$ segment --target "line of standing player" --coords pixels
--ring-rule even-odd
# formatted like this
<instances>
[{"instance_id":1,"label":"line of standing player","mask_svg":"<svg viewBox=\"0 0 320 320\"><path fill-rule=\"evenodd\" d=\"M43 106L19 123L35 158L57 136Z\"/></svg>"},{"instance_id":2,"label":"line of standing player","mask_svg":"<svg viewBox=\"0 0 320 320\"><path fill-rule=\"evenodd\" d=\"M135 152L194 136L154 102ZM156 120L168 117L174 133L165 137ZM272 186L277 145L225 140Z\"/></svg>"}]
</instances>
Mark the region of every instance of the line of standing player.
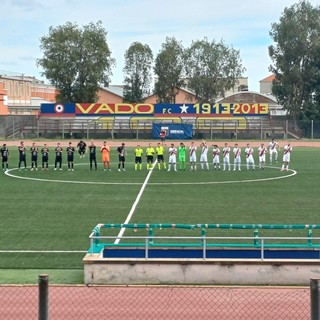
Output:
<instances>
[{"instance_id":1,"label":"line of standing player","mask_svg":"<svg viewBox=\"0 0 320 320\"><path fill-rule=\"evenodd\" d=\"M190 171L197 171L197 157L198 149L193 140L188 148L181 142L178 148L172 142L168 150L169 157L168 160L168 170L164 158L164 151L163 144L158 143L158 146L154 149L149 143L149 147L146 149L147 161L147 169L153 168L153 156L157 156L158 169L161 169L161 163L164 169L171 171L171 166L175 172L177 169L177 164L178 162L181 170L185 170L186 166L186 155L188 152L190 167ZM232 149L226 142L221 151L218 145L213 145L212 154L212 161L214 170L219 170L222 165L223 171L231 171L231 165L230 157L233 157L233 171L237 170L241 171L241 157L242 151L237 142ZM262 171L265 167L266 161L266 154L269 153L270 165L272 165L273 159L277 164L278 160L278 153L280 149L278 143L273 139L266 148L263 142L258 148L257 147L259 167ZM200 151L200 165L202 170L209 170L208 154L209 148L206 142L204 140L199 147ZM254 150L248 142L244 151L245 157L245 161L247 170L255 170ZM286 171L289 169L290 157L292 150L292 145L288 142L283 149L283 164L281 170ZM135 168L137 171L137 163L141 171L142 156L143 152L139 145L135 150L139 155L136 154L135 162L136 164ZM219 161L222 155L222 163Z\"/></svg>"},{"instance_id":2,"label":"line of standing player","mask_svg":"<svg viewBox=\"0 0 320 320\"><path fill-rule=\"evenodd\" d=\"M30 148L31 162L31 166L30 170L33 171L33 170L38 171L38 154L41 153L42 166L42 170L48 170L49 164L49 149L46 143L40 150L34 141ZM23 141L21 141L18 147L19 158L18 167L19 171L23 170L27 171L27 149ZM76 152L76 148L72 146L72 142L69 142L69 144L66 148L68 171L74 171L74 153ZM54 150L55 155L54 170L62 170L62 161L63 149L60 143L58 143ZM9 150L6 144L4 144L0 150L2 161L2 167L3 171L8 171L9 165ZM84 157L86 146L85 142L81 140L77 146L78 152L79 150L80 157Z\"/></svg>"},{"instance_id":3,"label":"line of standing player","mask_svg":"<svg viewBox=\"0 0 320 320\"><path fill-rule=\"evenodd\" d=\"M158 169L171 170L177 171L177 163L179 163L179 170L186 170L186 154L188 153L191 172L197 170L197 155L198 149L193 140L188 148L181 142L178 148L172 142L168 150L168 168L164 156L165 151L163 143L158 143L155 149L150 142L145 151L147 165L147 169L153 169L155 155L157 158L157 163ZM241 149L236 142L233 149L225 142L221 155L219 145L213 145L212 154L212 161L214 170L220 169L220 156L222 156L222 166L223 170L231 171L230 155L233 159L233 171L237 170L241 171ZM266 161L266 154L269 153L271 166L273 159L277 164L279 147L278 143L274 139L269 143L268 148L262 143L258 149L259 168L264 169ZM48 170L49 156L49 149L45 143L41 151L33 142L30 149L31 159L31 171L38 170L38 153L40 152L42 157L42 170ZM87 144L82 140L74 148L71 141L66 148L68 171L74 171L74 155L77 149L81 158L85 156ZM110 148L105 140L100 149L104 171L111 171L110 160ZM209 170L208 154L209 148L204 140L200 146L200 165L202 170ZM254 150L248 142L244 151L247 170L251 169L255 170ZM27 170L26 158L27 150L22 140L18 148L19 156L18 170L22 169ZM283 150L283 162L281 170L284 171L288 170L289 166L292 147L288 141ZM55 155L54 170L62 170L62 161L63 149L60 143L58 143L54 150ZM90 170L97 170L96 147L92 140L88 147L89 151ZM125 143L122 143L117 149L119 159L118 166L118 171L125 171L125 162L126 150ZM144 151L139 144L134 151L135 159L134 170L142 170L142 158ZM5 143L1 149L2 167L4 171L8 170L9 151Z\"/></svg>"}]
</instances>

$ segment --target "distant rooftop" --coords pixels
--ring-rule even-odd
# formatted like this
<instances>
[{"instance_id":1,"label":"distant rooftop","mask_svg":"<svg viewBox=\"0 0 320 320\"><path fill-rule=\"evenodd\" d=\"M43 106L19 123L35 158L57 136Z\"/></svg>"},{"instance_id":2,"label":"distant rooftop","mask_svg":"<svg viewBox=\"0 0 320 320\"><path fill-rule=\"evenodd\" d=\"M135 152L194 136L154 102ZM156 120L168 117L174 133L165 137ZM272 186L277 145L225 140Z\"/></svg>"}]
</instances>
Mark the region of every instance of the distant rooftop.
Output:
<instances>
[{"instance_id":1,"label":"distant rooftop","mask_svg":"<svg viewBox=\"0 0 320 320\"><path fill-rule=\"evenodd\" d=\"M218 102L222 101L227 98L229 98L233 96L244 95L255 95L262 96L271 100L275 102L277 102L276 97L271 94L267 94L261 93L254 91L240 91L231 94L223 98L220 98L215 101Z\"/></svg>"},{"instance_id":2,"label":"distant rooftop","mask_svg":"<svg viewBox=\"0 0 320 320\"><path fill-rule=\"evenodd\" d=\"M271 81L275 80L275 75L273 74L271 75L270 75L267 77L259 81L262 82L273 82Z\"/></svg>"},{"instance_id":3,"label":"distant rooftop","mask_svg":"<svg viewBox=\"0 0 320 320\"><path fill-rule=\"evenodd\" d=\"M101 88L114 94L120 97L123 97L123 86L121 85L111 85L107 87L101 87Z\"/></svg>"},{"instance_id":4,"label":"distant rooftop","mask_svg":"<svg viewBox=\"0 0 320 320\"><path fill-rule=\"evenodd\" d=\"M24 76L24 74L16 72L9 71L5 70L0 70L0 76L15 77L20 77Z\"/></svg>"}]
</instances>

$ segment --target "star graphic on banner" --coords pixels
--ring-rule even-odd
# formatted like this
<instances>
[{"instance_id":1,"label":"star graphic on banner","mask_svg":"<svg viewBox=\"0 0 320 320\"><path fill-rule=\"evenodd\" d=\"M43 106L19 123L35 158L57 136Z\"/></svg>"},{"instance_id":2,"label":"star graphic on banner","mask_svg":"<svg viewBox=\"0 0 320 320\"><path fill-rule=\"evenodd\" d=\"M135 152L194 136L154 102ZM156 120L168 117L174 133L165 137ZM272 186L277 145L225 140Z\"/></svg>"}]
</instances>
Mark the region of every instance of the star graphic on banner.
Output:
<instances>
[{"instance_id":1,"label":"star graphic on banner","mask_svg":"<svg viewBox=\"0 0 320 320\"><path fill-rule=\"evenodd\" d=\"M184 103L181 107L180 105L181 111L181 113L188 113L187 108L188 110L188 105L187 107Z\"/></svg>"}]
</instances>

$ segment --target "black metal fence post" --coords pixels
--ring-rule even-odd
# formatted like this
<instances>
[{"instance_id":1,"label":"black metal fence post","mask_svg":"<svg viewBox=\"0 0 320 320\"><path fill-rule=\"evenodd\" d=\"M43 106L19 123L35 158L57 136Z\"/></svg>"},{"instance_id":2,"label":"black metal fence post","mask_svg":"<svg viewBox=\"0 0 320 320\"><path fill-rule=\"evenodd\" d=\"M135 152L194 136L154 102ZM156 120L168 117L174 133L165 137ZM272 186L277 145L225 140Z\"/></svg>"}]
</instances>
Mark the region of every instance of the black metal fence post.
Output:
<instances>
[{"instance_id":1,"label":"black metal fence post","mask_svg":"<svg viewBox=\"0 0 320 320\"><path fill-rule=\"evenodd\" d=\"M38 306L38 319L41 320L48 320L48 294L49 280L49 276L45 274L41 275L39 275L38 280L39 297Z\"/></svg>"},{"instance_id":2,"label":"black metal fence post","mask_svg":"<svg viewBox=\"0 0 320 320\"><path fill-rule=\"evenodd\" d=\"M310 279L310 301L311 311L311 315L310 319L313 320L320 320L320 279Z\"/></svg>"}]
</instances>

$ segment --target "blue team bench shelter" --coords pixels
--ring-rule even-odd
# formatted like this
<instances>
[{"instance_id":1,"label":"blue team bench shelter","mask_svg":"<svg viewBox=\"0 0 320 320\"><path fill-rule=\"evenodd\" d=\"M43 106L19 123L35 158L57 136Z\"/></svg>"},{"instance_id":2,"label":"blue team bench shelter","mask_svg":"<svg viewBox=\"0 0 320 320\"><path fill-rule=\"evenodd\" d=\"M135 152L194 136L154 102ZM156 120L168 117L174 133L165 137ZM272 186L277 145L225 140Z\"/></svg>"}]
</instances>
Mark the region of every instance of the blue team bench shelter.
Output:
<instances>
[{"instance_id":1,"label":"blue team bench shelter","mask_svg":"<svg viewBox=\"0 0 320 320\"><path fill-rule=\"evenodd\" d=\"M203 255L204 253L202 249L170 248L149 248L146 257L146 250L142 248L103 248L102 258L131 259L203 259ZM205 259L261 259L261 249L207 249L205 253ZM320 259L320 250L298 249L265 249L263 252L263 259Z\"/></svg>"}]
</instances>

